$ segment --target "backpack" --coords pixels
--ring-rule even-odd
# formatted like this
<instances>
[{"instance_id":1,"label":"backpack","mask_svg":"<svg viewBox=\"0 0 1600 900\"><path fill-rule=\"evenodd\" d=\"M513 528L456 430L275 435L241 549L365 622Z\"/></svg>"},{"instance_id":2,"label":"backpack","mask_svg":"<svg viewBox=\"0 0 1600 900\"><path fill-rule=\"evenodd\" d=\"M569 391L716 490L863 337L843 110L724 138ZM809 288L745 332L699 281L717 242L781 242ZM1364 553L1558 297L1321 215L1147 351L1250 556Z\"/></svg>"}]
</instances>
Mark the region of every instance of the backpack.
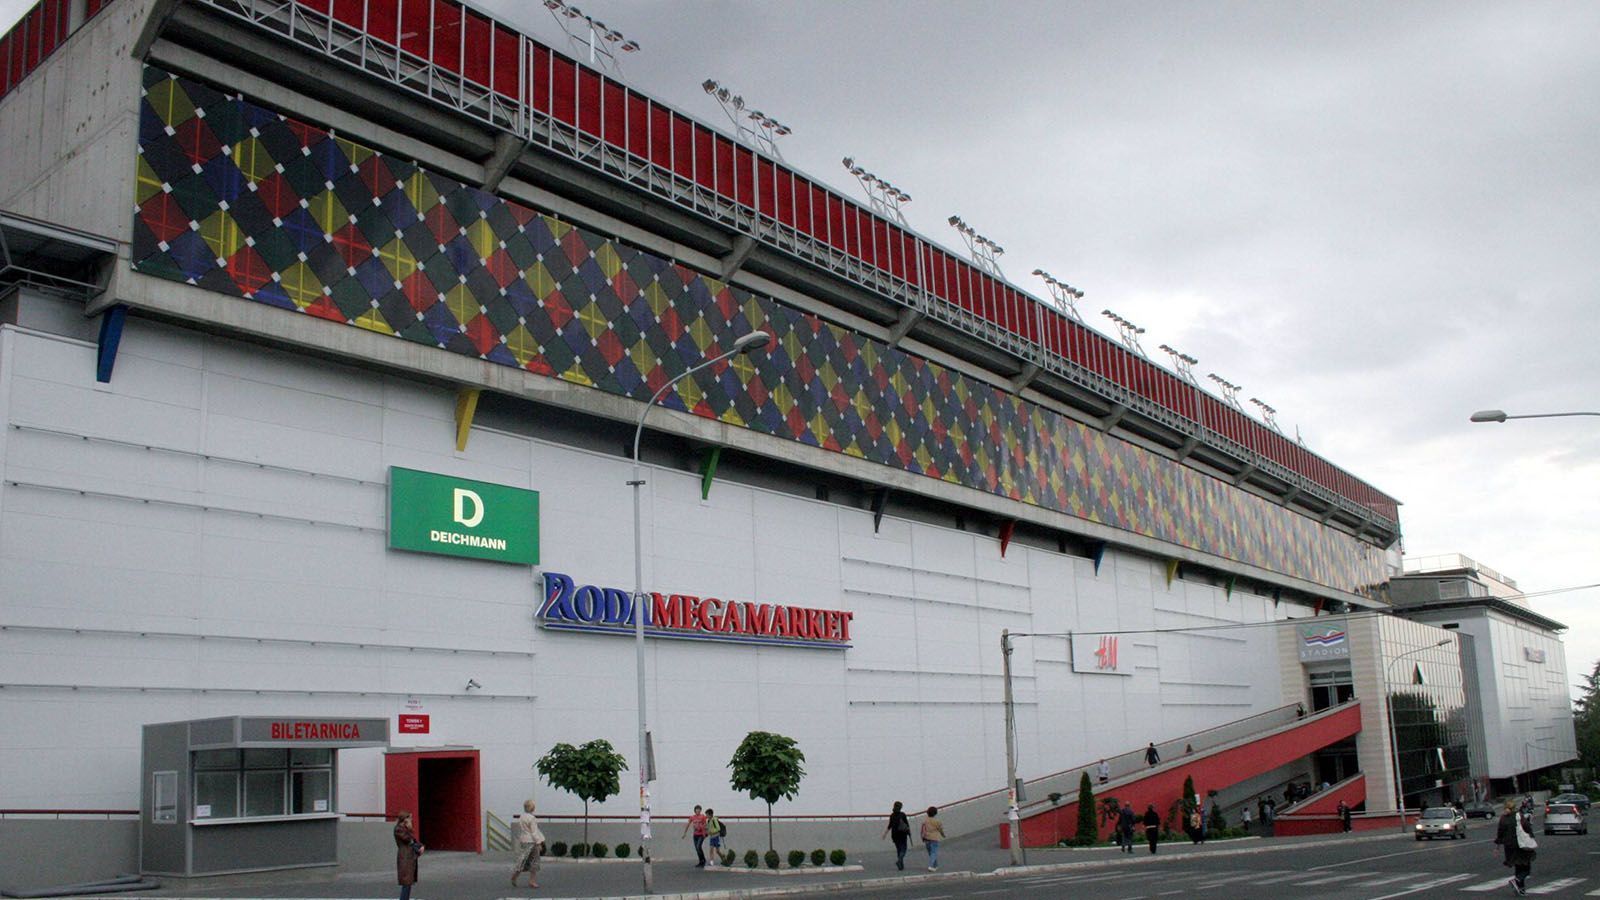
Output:
<instances>
[{"instance_id":1,"label":"backpack","mask_svg":"<svg viewBox=\"0 0 1600 900\"><path fill-rule=\"evenodd\" d=\"M719 819L718 824L717 836L720 838L724 838L727 836L728 832L725 822Z\"/></svg>"}]
</instances>

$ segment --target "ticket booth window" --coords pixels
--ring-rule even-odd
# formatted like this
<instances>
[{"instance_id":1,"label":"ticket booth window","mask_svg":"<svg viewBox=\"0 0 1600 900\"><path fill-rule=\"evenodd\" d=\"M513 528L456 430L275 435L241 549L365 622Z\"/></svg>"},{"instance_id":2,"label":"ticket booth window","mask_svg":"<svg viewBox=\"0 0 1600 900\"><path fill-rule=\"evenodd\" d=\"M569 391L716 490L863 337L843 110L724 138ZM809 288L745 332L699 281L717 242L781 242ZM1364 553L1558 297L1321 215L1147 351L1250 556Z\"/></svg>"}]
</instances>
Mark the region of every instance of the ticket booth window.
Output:
<instances>
[{"instance_id":1,"label":"ticket booth window","mask_svg":"<svg viewBox=\"0 0 1600 900\"><path fill-rule=\"evenodd\" d=\"M326 769L316 770L296 771L292 773L292 814L299 814L329 811L332 807L332 784L331 771Z\"/></svg>"}]
</instances>

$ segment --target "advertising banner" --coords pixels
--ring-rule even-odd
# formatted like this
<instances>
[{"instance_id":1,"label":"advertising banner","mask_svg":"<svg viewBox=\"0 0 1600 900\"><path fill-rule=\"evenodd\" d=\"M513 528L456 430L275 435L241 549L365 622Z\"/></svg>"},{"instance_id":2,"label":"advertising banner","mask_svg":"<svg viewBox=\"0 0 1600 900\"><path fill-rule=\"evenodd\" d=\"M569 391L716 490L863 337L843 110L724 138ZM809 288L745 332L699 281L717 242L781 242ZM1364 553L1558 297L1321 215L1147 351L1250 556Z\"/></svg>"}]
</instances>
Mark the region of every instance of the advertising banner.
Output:
<instances>
[{"instance_id":1,"label":"advertising banner","mask_svg":"<svg viewBox=\"0 0 1600 900\"><path fill-rule=\"evenodd\" d=\"M389 500L389 546L395 549L466 557L534 566L539 563L539 494L534 491L391 466Z\"/></svg>"}]
</instances>

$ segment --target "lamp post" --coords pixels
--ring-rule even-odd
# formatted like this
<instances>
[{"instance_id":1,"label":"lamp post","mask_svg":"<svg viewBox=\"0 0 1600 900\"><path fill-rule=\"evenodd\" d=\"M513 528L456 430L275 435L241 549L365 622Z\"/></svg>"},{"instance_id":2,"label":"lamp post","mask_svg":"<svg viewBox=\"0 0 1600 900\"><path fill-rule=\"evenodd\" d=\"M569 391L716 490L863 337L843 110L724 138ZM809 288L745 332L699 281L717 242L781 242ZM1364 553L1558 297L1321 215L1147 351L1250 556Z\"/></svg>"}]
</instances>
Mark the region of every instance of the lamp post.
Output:
<instances>
[{"instance_id":1,"label":"lamp post","mask_svg":"<svg viewBox=\"0 0 1600 900\"><path fill-rule=\"evenodd\" d=\"M1474 423L1485 423L1494 422L1503 423L1509 419L1520 419L1583 416L1600 416L1600 412L1588 411L1579 411L1552 413L1511 415L1502 410L1481 410L1470 415L1470 421Z\"/></svg>"},{"instance_id":2,"label":"lamp post","mask_svg":"<svg viewBox=\"0 0 1600 900\"><path fill-rule=\"evenodd\" d=\"M646 417L659 399L677 383L699 371L769 342L772 336L764 331L754 331L739 337L728 351L688 368L656 390L639 414L632 446L633 478L627 483L632 487L635 584L633 599L633 612L636 661L639 796L640 808L640 855L643 865L643 888L646 894L653 891L653 871L650 853L651 817L649 782L654 776L647 723L644 636L641 489L644 483L639 458L640 441Z\"/></svg>"},{"instance_id":3,"label":"lamp post","mask_svg":"<svg viewBox=\"0 0 1600 900\"><path fill-rule=\"evenodd\" d=\"M1393 705L1394 693L1386 690L1386 704L1388 715L1393 756L1396 800L1400 829L1403 834L1406 828L1404 816L1403 791L1400 763L1400 757ZM1392 687L1392 668L1395 663L1408 656L1451 644L1450 638L1445 638L1432 645L1414 649L1398 655L1386 663L1385 670L1386 677Z\"/></svg>"},{"instance_id":4,"label":"lamp post","mask_svg":"<svg viewBox=\"0 0 1600 900\"><path fill-rule=\"evenodd\" d=\"M1010 862L1012 866L1020 865L1022 861L1020 854L1021 842L1017 788L1015 740L1015 720L1011 673L1011 635L1008 629L1003 629L1001 639L1004 683L1005 726L1007 773L1007 812Z\"/></svg>"}]
</instances>

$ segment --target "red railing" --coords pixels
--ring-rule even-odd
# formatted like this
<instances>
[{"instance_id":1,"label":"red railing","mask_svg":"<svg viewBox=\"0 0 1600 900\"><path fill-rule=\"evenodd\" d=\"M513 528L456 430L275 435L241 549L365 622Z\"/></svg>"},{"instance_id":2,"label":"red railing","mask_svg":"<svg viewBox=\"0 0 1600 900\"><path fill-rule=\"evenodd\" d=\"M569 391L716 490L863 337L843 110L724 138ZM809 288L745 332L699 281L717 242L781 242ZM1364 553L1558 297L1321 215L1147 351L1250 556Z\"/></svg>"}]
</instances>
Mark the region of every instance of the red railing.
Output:
<instances>
[{"instance_id":1,"label":"red railing","mask_svg":"<svg viewBox=\"0 0 1600 900\"><path fill-rule=\"evenodd\" d=\"M1140 408L1185 421L1197 431L1265 459L1309 483L1395 522L1397 501L1045 303L798 172L546 46L506 24L454 0L293 0L293 11L327 24L326 52L370 69L375 67L428 96L483 97L487 104L524 110L627 157L636 169L647 167L684 190L717 198L768 235L790 236L848 259L848 267L871 284L906 298L927 297L942 317L985 323L983 331L1016 352L1064 361L1125 390ZM6 39L7 91L66 37L63 13L72 0L44 0ZM354 59L347 42L333 40L336 28L367 37L382 60ZM267 15L250 0L209 0L210 4L250 18ZM89 0L90 16L111 0ZM441 81L418 72L447 72ZM283 7L271 3L270 15L281 16Z\"/></svg>"}]
</instances>

